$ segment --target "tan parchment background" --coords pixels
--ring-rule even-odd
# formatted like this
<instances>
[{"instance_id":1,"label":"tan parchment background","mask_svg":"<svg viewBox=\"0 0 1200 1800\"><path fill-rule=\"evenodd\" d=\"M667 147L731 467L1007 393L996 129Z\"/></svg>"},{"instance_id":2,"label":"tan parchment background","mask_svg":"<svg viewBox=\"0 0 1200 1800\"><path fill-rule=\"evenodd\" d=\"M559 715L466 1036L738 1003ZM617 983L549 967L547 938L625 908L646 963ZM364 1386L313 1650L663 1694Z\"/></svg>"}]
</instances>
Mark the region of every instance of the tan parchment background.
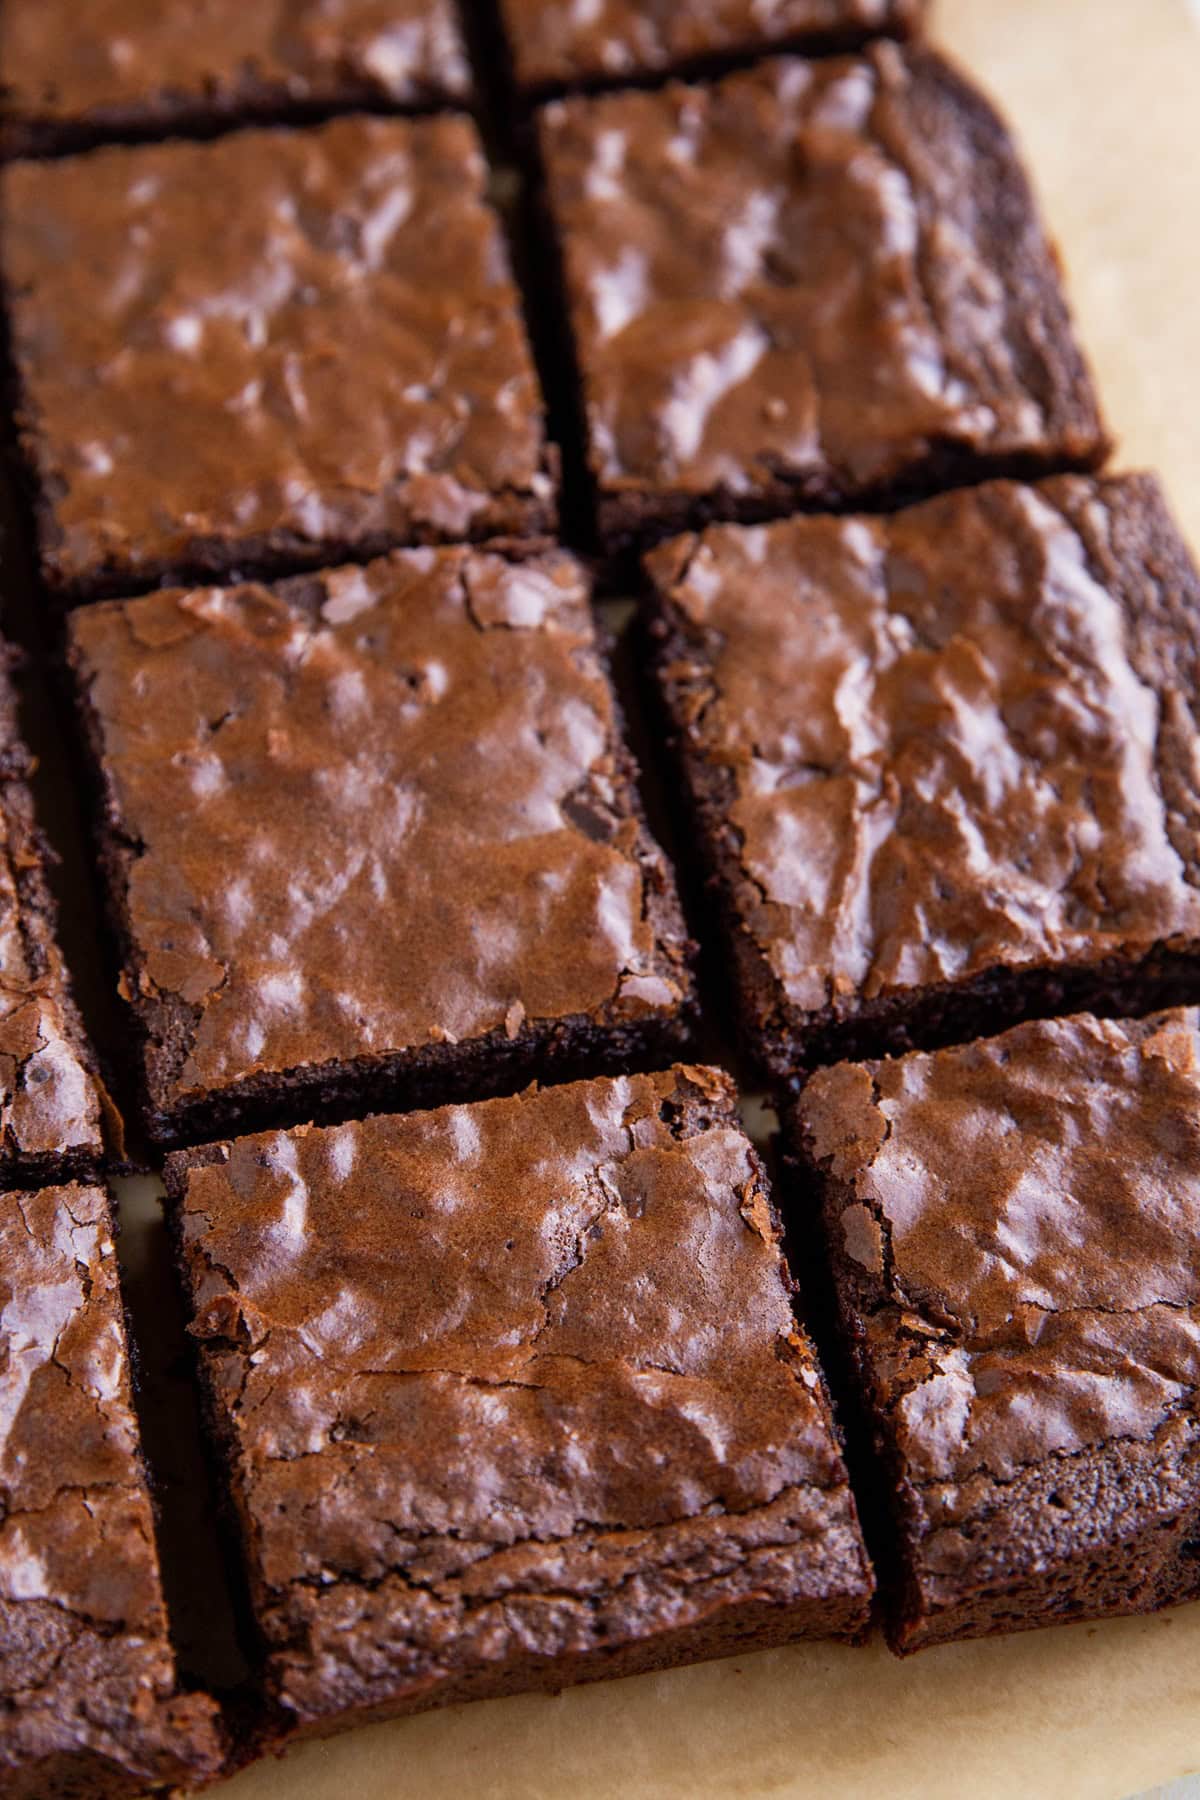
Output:
<instances>
[{"instance_id":1,"label":"tan parchment background","mask_svg":"<svg viewBox=\"0 0 1200 1800\"><path fill-rule=\"evenodd\" d=\"M252 1769L219 1790L222 1800L605 1800L734 1800L738 1797L923 1797L1055 1796L1055 1800L1112 1800L1200 1767L1200 1608L1199 1604L1153 1619L1064 1628L1005 1641L935 1650L901 1665L876 1643L861 1651L811 1646L569 1692L481 1704L365 1730ZM1160 467L1193 544L1200 545L1200 10L1182 0L941 0L936 32L1003 102L1020 130L1049 217L1064 249L1077 310L1121 444L1120 461Z\"/></svg>"}]
</instances>

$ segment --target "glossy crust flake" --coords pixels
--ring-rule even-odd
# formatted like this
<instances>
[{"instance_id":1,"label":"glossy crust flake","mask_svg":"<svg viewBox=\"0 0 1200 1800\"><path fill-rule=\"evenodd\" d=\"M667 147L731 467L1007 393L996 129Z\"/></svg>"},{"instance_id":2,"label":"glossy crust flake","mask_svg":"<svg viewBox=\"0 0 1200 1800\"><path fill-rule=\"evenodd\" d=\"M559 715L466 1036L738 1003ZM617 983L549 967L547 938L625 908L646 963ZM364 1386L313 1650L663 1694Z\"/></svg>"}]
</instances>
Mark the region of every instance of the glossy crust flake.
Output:
<instances>
[{"instance_id":1,"label":"glossy crust flake","mask_svg":"<svg viewBox=\"0 0 1200 1800\"><path fill-rule=\"evenodd\" d=\"M128 1357L107 1198L97 1187L68 1186L0 1195L0 1335L6 1350L0 1370L0 1784L8 1800L127 1796L197 1785L218 1773L222 1753L215 1705L206 1698L178 1695L160 1584L153 1521L130 1398Z\"/></svg>"},{"instance_id":2,"label":"glossy crust flake","mask_svg":"<svg viewBox=\"0 0 1200 1800\"><path fill-rule=\"evenodd\" d=\"M790 510L914 496L975 477L1096 466L1107 448L1089 375L1074 337L1056 266L1010 136L987 102L935 53L882 43L860 57L809 62L780 57L714 84L558 100L541 111L541 147L582 389L601 536L610 550L717 518L755 519Z\"/></svg>"},{"instance_id":3,"label":"glossy crust flake","mask_svg":"<svg viewBox=\"0 0 1200 1800\"><path fill-rule=\"evenodd\" d=\"M688 948L670 869L643 824L579 564L562 552L521 564L469 550L418 550L269 587L167 592L79 609L70 619L70 655L102 788L100 835L125 963L124 986L143 1030L150 1129L166 1139L312 1115L314 1105L451 1098L531 1077L540 1066L604 1066L668 1052L681 1042L691 1002Z\"/></svg>"},{"instance_id":4,"label":"glossy crust flake","mask_svg":"<svg viewBox=\"0 0 1200 1800\"><path fill-rule=\"evenodd\" d=\"M825 1225L844 1328L880 1455L892 1472L889 1493L904 1579L892 1597L891 1635L898 1649L1081 1618L1145 1611L1200 1595L1200 1015L1181 1010L1130 1023L1085 1016L1021 1025L1003 1036L959 1049L818 1071L800 1097L791 1125L797 1142L823 1179Z\"/></svg>"},{"instance_id":5,"label":"glossy crust flake","mask_svg":"<svg viewBox=\"0 0 1200 1800\"><path fill-rule=\"evenodd\" d=\"M6 226L2 263L9 309L20 440L32 483L45 581L68 599L244 573L278 573L416 542L539 538L552 531L557 511L538 387L499 223L484 200L485 163L474 125L462 117L409 120L351 117L314 130L244 132L213 142L114 147L58 162L10 164L1 177Z\"/></svg>"},{"instance_id":6,"label":"glossy crust flake","mask_svg":"<svg viewBox=\"0 0 1200 1800\"><path fill-rule=\"evenodd\" d=\"M261 117L280 118L315 109L376 104L408 106L465 98L471 90L469 65L453 0L226 0L70 0L6 0L0 14L0 65L4 74L0 114L0 152L11 155L57 151L114 136L157 135Z\"/></svg>"},{"instance_id":7,"label":"glossy crust flake","mask_svg":"<svg viewBox=\"0 0 1200 1800\"><path fill-rule=\"evenodd\" d=\"M668 71L680 71L721 59L786 47L813 49L848 47L881 32L906 35L916 28L925 11L925 0L687 0L683 5L677 0L602 0L581 7L576 0L500 0L515 78L523 90L537 92L612 84Z\"/></svg>"},{"instance_id":8,"label":"glossy crust flake","mask_svg":"<svg viewBox=\"0 0 1200 1800\"><path fill-rule=\"evenodd\" d=\"M265 1135L176 1154L167 1160L172 1212L218 1442L242 1533L282 1736L322 1730L439 1703L634 1671L806 1635L857 1636L866 1625L872 1582L820 1372L794 1318L763 1169L738 1124L733 1084L716 1070L680 1067L664 1074L597 1080L436 1112Z\"/></svg>"},{"instance_id":9,"label":"glossy crust flake","mask_svg":"<svg viewBox=\"0 0 1200 1800\"><path fill-rule=\"evenodd\" d=\"M35 824L33 799L27 782L33 762L20 737L16 699L7 671L12 654L0 643L0 1187L25 1180L36 1182L95 1171L104 1151L103 1117L108 1104L70 992L70 984L55 937L55 911L44 873L45 850Z\"/></svg>"},{"instance_id":10,"label":"glossy crust flake","mask_svg":"<svg viewBox=\"0 0 1200 1800\"><path fill-rule=\"evenodd\" d=\"M1061 478L1031 487L996 482L883 518L798 519L761 528L720 527L664 545L649 558L661 682L695 810L698 835L724 911L747 1039L773 1078L837 1057L963 1039L1034 1013L1138 1011L1195 997L1200 976L1200 582L1153 477Z\"/></svg>"}]
</instances>

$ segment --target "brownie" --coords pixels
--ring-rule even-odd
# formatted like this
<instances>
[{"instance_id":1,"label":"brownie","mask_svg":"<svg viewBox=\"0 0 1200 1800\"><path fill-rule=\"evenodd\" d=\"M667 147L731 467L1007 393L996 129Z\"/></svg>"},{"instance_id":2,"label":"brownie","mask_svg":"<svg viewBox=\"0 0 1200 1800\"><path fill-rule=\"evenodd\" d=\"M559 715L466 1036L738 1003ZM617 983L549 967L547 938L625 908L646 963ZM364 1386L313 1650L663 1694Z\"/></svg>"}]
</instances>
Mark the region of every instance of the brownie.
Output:
<instances>
[{"instance_id":1,"label":"brownie","mask_svg":"<svg viewBox=\"0 0 1200 1800\"><path fill-rule=\"evenodd\" d=\"M660 0L649 6L630 0L596 0L581 6L577 0L499 0L514 77L522 91L542 94L574 87L590 88L705 67L720 61L782 48L824 49L852 47L879 33L907 35L919 25L927 0L689 0Z\"/></svg>"},{"instance_id":2,"label":"brownie","mask_svg":"<svg viewBox=\"0 0 1200 1800\"><path fill-rule=\"evenodd\" d=\"M148 1125L156 1139L172 1141L301 1117L327 1106L416 1104L517 1084L543 1069L581 1070L669 1054L684 1038L691 1004L688 946L669 867L645 828L579 565L561 551L521 564L461 547L395 553L370 565L225 590L171 591L81 609L70 617L69 646L93 757L101 773L100 840L124 962L122 985L141 1030Z\"/></svg>"},{"instance_id":3,"label":"brownie","mask_svg":"<svg viewBox=\"0 0 1200 1800\"><path fill-rule=\"evenodd\" d=\"M540 538L554 528L555 502L538 387L498 220L484 202L485 163L473 123L448 115L414 120L352 117L312 130L243 132L212 142L113 147L55 162L9 164L0 189L7 219L1 266L8 295L19 434L33 489L43 573L50 590L71 600L161 583L282 572L417 541Z\"/></svg>"},{"instance_id":4,"label":"brownie","mask_svg":"<svg viewBox=\"0 0 1200 1800\"><path fill-rule=\"evenodd\" d=\"M230 1141L169 1157L166 1177L216 1440L238 1521L281 1736L311 1733L437 1704L632 1672L811 1636L858 1637L866 1626L873 1583L821 1374L794 1317L764 1170L738 1123L733 1083L716 1069L678 1067L663 1074L598 1079L460 1107Z\"/></svg>"},{"instance_id":5,"label":"brownie","mask_svg":"<svg viewBox=\"0 0 1200 1800\"><path fill-rule=\"evenodd\" d=\"M107 0L82 6L75 0L5 0L0 16L0 150L5 154L40 154L89 144L108 136L160 136L179 131L210 130L231 122L361 106L416 106L468 97L472 84L453 0L203 0Z\"/></svg>"},{"instance_id":6,"label":"brownie","mask_svg":"<svg viewBox=\"0 0 1200 1800\"><path fill-rule=\"evenodd\" d=\"M859 57L812 62L780 57L712 84L558 100L541 111L541 152L581 385L600 536L609 551L718 518L752 520L791 510L893 501L991 474L1029 475L1098 465L1107 448L1089 375L1075 340L1054 260L1008 131L984 99L935 53L881 43Z\"/></svg>"},{"instance_id":7,"label":"brownie","mask_svg":"<svg viewBox=\"0 0 1200 1800\"><path fill-rule=\"evenodd\" d=\"M99 1187L69 1186L0 1194L0 1458L0 1784L9 1800L73 1800L189 1788L218 1774L222 1753L216 1706L206 1697L177 1693L155 1545L154 1525L131 1401L129 1365L108 1201Z\"/></svg>"},{"instance_id":8,"label":"brownie","mask_svg":"<svg viewBox=\"0 0 1200 1800\"><path fill-rule=\"evenodd\" d=\"M744 1035L773 1079L820 1062L972 1037L1036 1013L1140 1011L1200 996L1200 582L1153 477L1064 477L1029 487L1000 482L946 495L888 517L800 518L761 527L718 526L660 547L648 559L659 676L696 818L696 834L722 911Z\"/></svg>"},{"instance_id":9,"label":"brownie","mask_svg":"<svg viewBox=\"0 0 1200 1800\"><path fill-rule=\"evenodd\" d=\"M35 764L21 737L16 696L8 673L17 655L0 641L0 1187L41 1183L94 1172L103 1159L105 1119L116 1121L77 1012L56 936L56 912L46 878L47 851L36 826L33 799L28 783Z\"/></svg>"},{"instance_id":10,"label":"brownie","mask_svg":"<svg viewBox=\"0 0 1200 1800\"><path fill-rule=\"evenodd\" d=\"M1141 1021L1102 1021L1090 1015L1027 1024L966 1047L818 1071L799 1098L792 1123L797 1143L820 1174L834 1283L858 1388L882 1460L900 1571L890 1603L890 1637L897 1650L1080 1618L1144 1612L1200 1594L1200 1014L1184 1008Z\"/></svg>"}]
</instances>

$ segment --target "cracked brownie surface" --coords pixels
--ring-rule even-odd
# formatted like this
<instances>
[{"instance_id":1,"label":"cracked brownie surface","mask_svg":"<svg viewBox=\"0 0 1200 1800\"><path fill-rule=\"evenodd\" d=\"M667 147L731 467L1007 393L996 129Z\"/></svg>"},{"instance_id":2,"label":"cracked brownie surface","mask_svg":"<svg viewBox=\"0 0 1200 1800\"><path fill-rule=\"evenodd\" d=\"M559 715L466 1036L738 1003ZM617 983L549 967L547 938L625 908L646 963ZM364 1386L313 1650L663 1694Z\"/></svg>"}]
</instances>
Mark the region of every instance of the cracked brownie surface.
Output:
<instances>
[{"instance_id":1,"label":"cracked brownie surface","mask_svg":"<svg viewBox=\"0 0 1200 1800\"><path fill-rule=\"evenodd\" d=\"M914 29L924 12L924 0L686 0L656 0L649 5L632 0L596 0L582 7L571 0L500 0L516 80L524 88L534 90L613 82L726 56L739 55L785 46L842 47L877 32L906 33Z\"/></svg>"},{"instance_id":2,"label":"cracked brownie surface","mask_svg":"<svg viewBox=\"0 0 1200 1800\"><path fill-rule=\"evenodd\" d=\"M1144 1611L1200 1595L1200 1034L1196 1009L1181 1009L1138 1021L1101 1021L1090 1015L1018 1026L1003 1036L952 1050L819 1071L800 1095L791 1123L794 1138L823 1181L825 1228L841 1313L864 1405L892 1480L889 1496L904 1572L890 1622L898 1649L1075 1618Z\"/></svg>"},{"instance_id":3,"label":"cracked brownie surface","mask_svg":"<svg viewBox=\"0 0 1200 1800\"><path fill-rule=\"evenodd\" d=\"M0 1671L0 1772L4 1794L16 1800L54 1800L60 1796L134 1796L200 1782L217 1774L222 1757L215 1704L203 1697L177 1695L159 1576L151 1506L141 1466L108 1202L101 1189L74 1185L0 1195Z\"/></svg>"},{"instance_id":4,"label":"cracked brownie surface","mask_svg":"<svg viewBox=\"0 0 1200 1800\"><path fill-rule=\"evenodd\" d=\"M1031 487L994 482L882 518L795 519L765 527L718 527L662 545L648 560L662 686L708 862L718 885L738 977L745 1033L775 1078L832 1057L968 1037L1033 1012L1138 1010L1194 997L1200 982L1200 581L1153 477L1062 477Z\"/></svg>"},{"instance_id":5,"label":"cracked brownie surface","mask_svg":"<svg viewBox=\"0 0 1200 1800\"><path fill-rule=\"evenodd\" d=\"M600 1079L442 1111L261 1136L175 1154L167 1161L173 1218L218 1440L233 1495L283 1730L311 1730L442 1701L613 1674L806 1634L855 1635L865 1624L872 1584L821 1377L793 1316L763 1169L737 1121L733 1083L713 1069L680 1067L660 1075Z\"/></svg>"},{"instance_id":6,"label":"cracked brownie surface","mask_svg":"<svg viewBox=\"0 0 1200 1800\"><path fill-rule=\"evenodd\" d=\"M523 565L463 549L412 552L279 585L160 594L84 608L71 617L70 652L104 789L102 837L126 963L125 988L143 1027L151 1127L161 1135L208 1132L255 1102L295 1111L327 1098L486 1088L543 1058L628 1057L678 1043L691 993L686 939L668 866L643 825L579 565L559 552Z\"/></svg>"},{"instance_id":7,"label":"cracked brownie surface","mask_svg":"<svg viewBox=\"0 0 1200 1800\"><path fill-rule=\"evenodd\" d=\"M485 162L474 124L462 117L401 120L354 116L309 131L247 131L214 142L115 147L56 162L11 164L0 176L6 227L1 261L10 314L19 434L35 493L43 574L51 589L77 599L165 582L277 573L413 542L540 538L553 530L556 510L537 383L499 221L484 200Z\"/></svg>"},{"instance_id":8,"label":"cracked brownie surface","mask_svg":"<svg viewBox=\"0 0 1200 1800\"><path fill-rule=\"evenodd\" d=\"M1009 136L986 102L936 55L886 43L850 60L775 59L714 84L556 101L541 112L541 143L582 387L601 534L609 548L717 517L756 518L782 511L918 493L983 474L1036 473L1097 464L1106 447L1089 376L1074 339L1055 265Z\"/></svg>"},{"instance_id":9,"label":"cracked brownie surface","mask_svg":"<svg viewBox=\"0 0 1200 1800\"><path fill-rule=\"evenodd\" d=\"M83 9L72 0L7 0L0 14L0 65L5 71L0 143L7 154L26 154L87 142L103 135L202 127L262 114L281 115L308 107L422 103L466 96L471 88L468 62L452 0L253 0L93 0Z\"/></svg>"}]
</instances>

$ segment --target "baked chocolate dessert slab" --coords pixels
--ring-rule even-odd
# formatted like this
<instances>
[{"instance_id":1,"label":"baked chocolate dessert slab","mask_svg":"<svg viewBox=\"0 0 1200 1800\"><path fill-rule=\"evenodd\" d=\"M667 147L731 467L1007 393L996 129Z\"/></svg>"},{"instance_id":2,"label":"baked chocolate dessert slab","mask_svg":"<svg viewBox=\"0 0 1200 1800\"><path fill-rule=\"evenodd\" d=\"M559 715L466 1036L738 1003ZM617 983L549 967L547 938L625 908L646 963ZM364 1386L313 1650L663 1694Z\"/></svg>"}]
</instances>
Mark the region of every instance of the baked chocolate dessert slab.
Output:
<instances>
[{"instance_id":1,"label":"baked chocolate dessert slab","mask_svg":"<svg viewBox=\"0 0 1200 1800\"><path fill-rule=\"evenodd\" d=\"M521 563L463 548L409 552L268 587L166 592L81 609L69 618L69 652L102 791L98 831L124 960L123 988L143 1034L148 1128L166 1141L306 1117L330 1105L397 1106L491 1091L550 1067L570 1071L669 1055L684 1040L691 1003L689 949L668 864L645 830L579 564L563 552Z\"/></svg>"},{"instance_id":2,"label":"baked chocolate dessert slab","mask_svg":"<svg viewBox=\"0 0 1200 1800\"><path fill-rule=\"evenodd\" d=\"M90 0L6 0L0 15L0 63L4 73L0 117L0 150L5 154L38 154L87 145L108 136L145 136L215 128L226 123L369 105L419 106L467 98L471 87L468 61L453 0L202 0Z\"/></svg>"},{"instance_id":3,"label":"baked chocolate dessert slab","mask_svg":"<svg viewBox=\"0 0 1200 1800\"><path fill-rule=\"evenodd\" d=\"M978 1037L1025 1016L1083 1010L1138 1012L1197 996L1200 980L1200 582L1153 477L1065 477L1031 487L994 482L885 517L800 518L759 528L717 527L663 546L647 559L662 690L725 926L745 1038L775 1080L823 1061Z\"/></svg>"},{"instance_id":4,"label":"baked chocolate dessert slab","mask_svg":"<svg viewBox=\"0 0 1200 1800\"><path fill-rule=\"evenodd\" d=\"M484 200L485 162L473 123L448 115L414 120L350 117L313 130L243 132L212 142L113 147L55 162L9 164L0 181L7 226L2 258L17 386L19 436L33 484L43 574L51 591L72 600L162 583L284 572L418 541L504 539L518 544L551 533L557 513L539 392L499 223Z\"/></svg>"},{"instance_id":5,"label":"baked chocolate dessert slab","mask_svg":"<svg viewBox=\"0 0 1200 1800\"><path fill-rule=\"evenodd\" d=\"M205 1697L177 1694L155 1546L154 1527L130 1396L129 1364L108 1201L99 1187L69 1186L0 1194L0 1329L5 1347L0 1378L0 1784L9 1800L68 1800L189 1790L218 1774L223 1756L215 1705Z\"/></svg>"},{"instance_id":6,"label":"baked chocolate dessert slab","mask_svg":"<svg viewBox=\"0 0 1200 1800\"><path fill-rule=\"evenodd\" d=\"M1022 1025L997 1038L951 1050L818 1071L799 1097L791 1124L797 1143L823 1180L825 1227L842 1321L888 1483L903 1580L892 1598L890 1635L897 1650L1075 1619L1149 1611L1200 1595L1200 1016L1187 1008L1140 1021L1106 1022L1089 1015Z\"/></svg>"},{"instance_id":7,"label":"baked chocolate dessert slab","mask_svg":"<svg viewBox=\"0 0 1200 1800\"><path fill-rule=\"evenodd\" d=\"M738 1123L733 1083L713 1069L678 1067L664 1074L601 1079L440 1111L250 1137L172 1155L166 1169L173 1219L220 1455L236 1510L282 1739L452 1701L620 1674L811 1636L857 1637L866 1626L873 1583L820 1372L794 1318L764 1171Z\"/></svg>"},{"instance_id":8,"label":"baked chocolate dessert slab","mask_svg":"<svg viewBox=\"0 0 1200 1800\"><path fill-rule=\"evenodd\" d=\"M45 848L38 831L28 779L35 765L21 737L16 696L9 675L14 653L0 641L0 1187L42 1182L95 1172L104 1155L104 1117L109 1106L75 1006L57 940L55 908L45 877Z\"/></svg>"},{"instance_id":9,"label":"baked chocolate dessert slab","mask_svg":"<svg viewBox=\"0 0 1200 1800\"><path fill-rule=\"evenodd\" d=\"M756 519L791 510L896 500L991 474L1036 474L1100 464L1107 447L1090 378L1074 336L1055 263L1008 130L977 91L933 52L878 43L861 56L818 61L779 57L710 85L570 98L542 109L541 148L579 374L600 534L609 551L717 518Z\"/></svg>"},{"instance_id":10,"label":"baked chocolate dessert slab","mask_svg":"<svg viewBox=\"0 0 1200 1800\"><path fill-rule=\"evenodd\" d=\"M500 0L514 74L519 88L532 93L615 84L670 71L680 72L723 58L738 57L782 48L847 49L881 32L904 36L916 29L925 12L925 0L765 0L692 0L686 4L662 0L648 6L632 0L604 0L583 7L568 0Z\"/></svg>"}]
</instances>

